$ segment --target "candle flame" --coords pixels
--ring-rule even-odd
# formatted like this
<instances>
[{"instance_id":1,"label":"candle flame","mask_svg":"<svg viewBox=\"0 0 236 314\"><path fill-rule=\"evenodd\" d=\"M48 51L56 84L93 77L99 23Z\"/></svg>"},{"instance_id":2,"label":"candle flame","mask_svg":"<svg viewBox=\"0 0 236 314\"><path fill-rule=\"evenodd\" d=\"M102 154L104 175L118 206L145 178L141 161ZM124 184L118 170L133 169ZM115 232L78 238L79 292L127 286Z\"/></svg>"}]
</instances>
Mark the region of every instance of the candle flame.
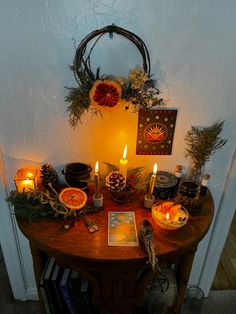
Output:
<instances>
[{"instance_id":1,"label":"candle flame","mask_svg":"<svg viewBox=\"0 0 236 314\"><path fill-rule=\"evenodd\" d=\"M126 159L127 153L127 144L126 144L123 152L123 156L122 159Z\"/></svg>"},{"instance_id":2,"label":"candle flame","mask_svg":"<svg viewBox=\"0 0 236 314\"><path fill-rule=\"evenodd\" d=\"M23 180L23 184L27 185L31 184L32 180L29 179L29 178L25 178L27 179Z\"/></svg>"},{"instance_id":3,"label":"candle flame","mask_svg":"<svg viewBox=\"0 0 236 314\"><path fill-rule=\"evenodd\" d=\"M158 168L157 163L155 163L153 169L153 175L156 175L157 173Z\"/></svg>"},{"instance_id":4,"label":"candle flame","mask_svg":"<svg viewBox=\"0 0 236 314\"><path fill-rule=\"evenodd\" d=\"M95 173L98 173L99 169L99 165L98 161L96 161L95 168Z\"/></svg>"},{"instance_id":5,"label":"candle flame","mask_svg":"<svg viewBox=\"0 0 236 314\"><path fill-rule=\"evenodd\" d=\"M169 220L169 213L166 213L166 220Z\"/></svg>"}]
</instances>

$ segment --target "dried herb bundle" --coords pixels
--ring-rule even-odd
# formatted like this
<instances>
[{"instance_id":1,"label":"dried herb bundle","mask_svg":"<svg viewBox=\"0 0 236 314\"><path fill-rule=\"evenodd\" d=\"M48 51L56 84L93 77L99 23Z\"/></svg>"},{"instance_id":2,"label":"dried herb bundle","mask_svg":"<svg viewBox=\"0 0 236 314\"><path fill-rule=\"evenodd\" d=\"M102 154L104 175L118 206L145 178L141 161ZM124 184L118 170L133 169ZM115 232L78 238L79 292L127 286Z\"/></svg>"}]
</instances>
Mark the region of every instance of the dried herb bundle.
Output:
<instances>
[{"instance_id":1,"label":"dried herb bundle","mask_svg":"<svg viewBox=\"0 0 236 314\"><path fill-rule=\"evenodd\" d=\"M190 131L187 132L185 139L187 145L186 152L186 157L190 157L194 160L195 166L198 169L205 165L205 164L215 152L217 149L221 148L226 144L227 140L220 137L224 125L224 121L218 121L208 127L200 128L201 127L192 126Z\"/></svg>"}]
</instances>

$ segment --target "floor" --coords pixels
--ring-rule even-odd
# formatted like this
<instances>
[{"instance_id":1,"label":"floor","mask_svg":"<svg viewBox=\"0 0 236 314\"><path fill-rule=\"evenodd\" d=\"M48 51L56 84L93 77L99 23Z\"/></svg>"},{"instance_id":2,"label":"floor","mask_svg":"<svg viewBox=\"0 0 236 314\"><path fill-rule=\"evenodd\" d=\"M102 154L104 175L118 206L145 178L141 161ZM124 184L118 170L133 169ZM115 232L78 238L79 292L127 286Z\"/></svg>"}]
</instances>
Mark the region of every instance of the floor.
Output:
<instances>
[{"instance_id":1,"label":"floor","mask_svg":"<svg viewBox=\"0 0 236 314\"><path fill-rule=\"evenodd\" d=\"M200 308L191 300L186 299L184 304L182 310L181 314L192 314L196 313L207 314L223 314L221 313L228 314L236 313L236 291L211 291L209 297L204 299L202 304ZM26 301L28 302L18 301L14 300L12 294L8 277L6 270L4 261L0 250L0 314L39 314L40 310L39 305L37 301ZM151 313L144 313L147 314L158 314L156 311Z\"/></svg>"},{"instance_id":2,"label":"floor","mask_svg":"<svg viewBox=\"0 0 236 314\"><path fill-rule=\"evenodd\" d=\"M213 290L236 290L236 213L235 213L227 239L220 259L212 287Z\"/></svg>"}]
</instances>

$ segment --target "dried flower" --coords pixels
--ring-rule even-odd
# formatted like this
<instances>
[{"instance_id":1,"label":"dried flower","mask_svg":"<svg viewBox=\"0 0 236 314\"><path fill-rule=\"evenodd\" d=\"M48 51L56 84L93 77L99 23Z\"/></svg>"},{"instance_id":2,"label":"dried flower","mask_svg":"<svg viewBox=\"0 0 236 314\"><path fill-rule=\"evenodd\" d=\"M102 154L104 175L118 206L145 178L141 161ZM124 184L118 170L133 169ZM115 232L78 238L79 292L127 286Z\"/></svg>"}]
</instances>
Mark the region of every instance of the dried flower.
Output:
<instances>
[{"instance_id":1,"label":"dried flower","mask_svg":"<svg viewBox=\"0 0 236 314\"><path fill-rule=\"evenodd\" d=\"M136 90L141 89L148 80L149 79L147 74L146 74L142 68L138 67L136 67L136 68L130 71L128 78L130 82L131 86L131 88Z\"/></svg>"}]
</instances>

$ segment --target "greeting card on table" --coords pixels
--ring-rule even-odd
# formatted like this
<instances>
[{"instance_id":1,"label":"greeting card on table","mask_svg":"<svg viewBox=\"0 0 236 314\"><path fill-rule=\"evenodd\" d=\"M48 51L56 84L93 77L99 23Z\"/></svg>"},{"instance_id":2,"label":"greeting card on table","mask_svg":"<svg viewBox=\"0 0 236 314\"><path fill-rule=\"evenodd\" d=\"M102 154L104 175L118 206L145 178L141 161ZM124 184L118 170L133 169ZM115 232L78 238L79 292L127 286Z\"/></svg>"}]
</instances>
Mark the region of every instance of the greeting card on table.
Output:
<instances>
[{"instance_id":1,"label":"greeting card on table","mask_svg":"<svg viewBox=\"0 0 236 314\"><path fill-rule=\"evenodd\" d=\"M171 155L172 151L172 147L175 128L177 113L177 109L169 108L153 110L146 109L139 111L137 136L136 151L136 155Z\"/></svg>"},{"instance_id":2,"label":"greeting card on table","mask_svg":"<svg viewBox=\"0 0 236 314\"><path fill-rule=\"evenodd\" d=\"M131 212L109 212L108 215L108 245L111 246L138 246L138 241L136 225L134 212L129 211Z\"/></svg>"}]
</instances>

